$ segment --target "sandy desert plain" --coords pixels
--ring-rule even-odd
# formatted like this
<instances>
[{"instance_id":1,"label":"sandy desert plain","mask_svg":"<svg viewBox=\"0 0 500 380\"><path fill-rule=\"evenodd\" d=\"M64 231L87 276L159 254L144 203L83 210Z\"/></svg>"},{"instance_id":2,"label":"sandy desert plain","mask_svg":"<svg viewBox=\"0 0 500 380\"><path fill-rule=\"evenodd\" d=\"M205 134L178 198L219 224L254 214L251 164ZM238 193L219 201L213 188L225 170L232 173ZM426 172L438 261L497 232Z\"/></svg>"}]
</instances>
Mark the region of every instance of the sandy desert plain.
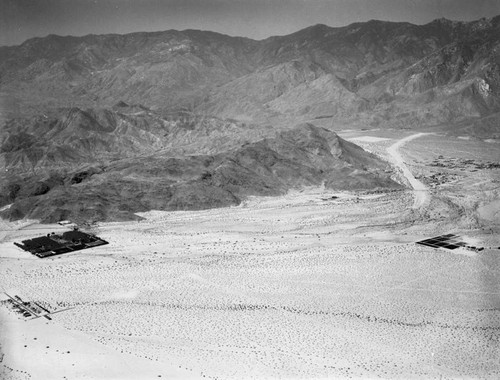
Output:
<instances>
[{"instance_id":1,"label":"sandy desert plain","mask_svg":"<svg viewBox=\"0 0 500 380\"><path fill-rule=\"evenodd\" d=\"M500 163L499 143L440 135L378 130L357 131L342 131L338 134L392 161L399 169L401 180L417 189L391 192L351 193L319 188L295 190L281 197L251 198L239 206L202 211L163 212L153 211L142 214L143 222L101 223L93 231L111 244L45 259L38 258L14 246L13 242L65 228L57 225L39 225L36 221L2 222L0 246L0 291L44 303L53 309L71 307L49 319L25 320L3 303L0 308L2 321L0 368L2 379L128 379L179 378L243 379L278 378L500 378L500 169L490 163ZM420 239L447 233L455 233L472 245L487 247L482 251L435 249L414 244Z\"/></svg>"}]
</instances>

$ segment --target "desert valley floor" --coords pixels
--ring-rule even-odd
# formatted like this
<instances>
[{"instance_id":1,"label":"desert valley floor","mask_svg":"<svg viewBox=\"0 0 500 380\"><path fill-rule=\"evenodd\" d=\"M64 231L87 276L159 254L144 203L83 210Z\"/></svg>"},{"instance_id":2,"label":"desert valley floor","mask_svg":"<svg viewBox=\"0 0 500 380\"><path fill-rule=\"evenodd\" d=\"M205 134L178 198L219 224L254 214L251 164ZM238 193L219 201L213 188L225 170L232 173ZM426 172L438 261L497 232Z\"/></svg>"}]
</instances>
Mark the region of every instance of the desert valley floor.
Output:
<instances>
[{"instance_id":1,"label":"desert valley floor","mask_svg":"<svg viewBox=\"0 0 500 380\"><path fill-rule=\"evenodd\" d=\"M282 197L250 198L240 206L202 211L163 212L153 211L141 214L144 220L137 222L99 224L93 231L111 244L42 260L16 247L13 242L66 229L58 225L40 225L36 221L0 222L0 292L4 300L8 293L55 308L69 308L51 317L27 320L7 307L7 301L0 305L2 327L0 361L2 379L55 379L258 378L500 378L500 167L499 143L434 134L373 130L368 131L342 131L338 134L393 162L412 191L350 193L318 188L292 191ZM482 251L435 249L414 244L419 240L449 232L460 236L471 245L485 247Z\"/></svg>"}]
</instances>

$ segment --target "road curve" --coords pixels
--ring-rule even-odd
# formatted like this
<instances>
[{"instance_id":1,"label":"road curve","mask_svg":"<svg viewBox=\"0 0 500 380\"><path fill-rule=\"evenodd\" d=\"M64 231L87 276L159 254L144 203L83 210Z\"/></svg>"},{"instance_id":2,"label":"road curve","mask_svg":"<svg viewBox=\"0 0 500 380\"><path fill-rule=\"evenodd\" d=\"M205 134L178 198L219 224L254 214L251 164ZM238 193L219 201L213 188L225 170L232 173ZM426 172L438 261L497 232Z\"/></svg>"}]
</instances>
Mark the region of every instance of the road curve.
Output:
<instances>
[{"instance_id":1,"label":"road curve","mask_svg":"<svg viewBox=\"0 0 500 380\"><path fill-rule=\"evenodd\" d=\"M430 194L427 186L415 178L405 163L403 158L398 149L411 140L421 137L430 133L416 133L418 134L411 135L399 140L387 148L387 150L390 159L395 166L399 168L414 190L414 202L412 208L417 209L422 208L430 199Z\"/></svg>"}]
</instances>

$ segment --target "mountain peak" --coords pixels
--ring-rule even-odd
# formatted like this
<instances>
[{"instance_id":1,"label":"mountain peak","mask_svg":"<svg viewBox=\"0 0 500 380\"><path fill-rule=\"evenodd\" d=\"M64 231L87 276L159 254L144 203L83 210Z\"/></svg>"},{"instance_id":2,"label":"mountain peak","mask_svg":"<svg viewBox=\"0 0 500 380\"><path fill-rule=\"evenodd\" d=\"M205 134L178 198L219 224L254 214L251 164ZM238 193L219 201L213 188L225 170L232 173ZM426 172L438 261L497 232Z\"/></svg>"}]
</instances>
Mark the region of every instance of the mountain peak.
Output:
<instances>
[{"instance_id":1,"label":"mountain peak","mask_svg":"<svg viewBox=\"0 0 500 380\"><path fill-rule=\"evenodd\" d=\"M461 24L462 24L462 22L454 20L451 20L444 17L443 17L436 19L427 24L423 25L426 26L433 26L437 25L442 26L449 28L453 28Z\"/></svg>"},{"instance_id":2,"label":"mountain peak","mask_svg":"<svg viewBox=\"0 0 500 380\"><path fill-rule=\"evenodd\" d=\"M336 29L338 29L324 24L319 23L321 24L316 24L305 28L298 31L289 35L290 36L306 35L310 38L316 38L324 35L332 30ZM284 36L287 37L289 36Z\"/></svg>"},{"instance_id":3,"label":"mountain peak","mask_svg":"<svg viewBox=\"0 0 500 380\"><path fill-rule=\"evenodd\" d=\"M329 29L333 28L325 24L320 23L313 25L308 28L313 29L317 29L322 30Z\"/></svg>"}]
</instances>

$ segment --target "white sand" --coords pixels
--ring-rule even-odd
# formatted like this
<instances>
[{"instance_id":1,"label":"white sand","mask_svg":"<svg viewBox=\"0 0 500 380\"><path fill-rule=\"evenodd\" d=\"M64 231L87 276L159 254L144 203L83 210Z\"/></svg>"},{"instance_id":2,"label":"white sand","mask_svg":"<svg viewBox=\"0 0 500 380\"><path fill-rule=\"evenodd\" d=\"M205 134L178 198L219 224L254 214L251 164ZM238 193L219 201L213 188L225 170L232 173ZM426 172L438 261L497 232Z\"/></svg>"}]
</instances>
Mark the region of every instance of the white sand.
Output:
<instances>
[{"instance_id":1,"label":"white sand","mask_svg":"<svg viewBox=\"0 0 500 380\"><path fill-rule=\"evenodd\" d=\"M484 219L488 221L500 224L500 200L493 200L495 201L488 202L485 204L481 205L478 209L479 216Z\"/></svg>"},{"instance_id":2,"label":"white sand","mask_svg":"<svg viewBox=\"0 0 500 380\"><path fill-rule=\"evenodd\" d=\"M1 346L4 355L2 363L5 377L10 376L14 378L29 374L29 378L33 380L46 380L59 378L76 379L158 379L159 375L164 378L184 378L193 374L175 367L165 361L159 362L137 357L133 355L119 352L95 341L86 334L77 331L64 329L61 325L42 318L29 321L22 320L15 314L4 308L0 308L0 319L2 327Z\"/></svg>"},{"instance_id":3,"label":"white sand","mask_svg":"<svg viewBox=\"0 0 500 380\"><path fill-rule=\"evenodd\" d=\"M14 255L11 241L24 231L13 231L0 245L0 286L30 299L75 308L55 315L52 322L41 319L24 322L5 317L4 369L15 368L18 380L27 372L34 378L134 378L206 376L212 378L437 378L441 376L494 378L500 375L497 334L500 327L498 267L484 267L485 255L468 256L417 246L411 242L431 234L448 231L427 223L417 226L404 227L412 214L407 208L414 201L408 192L388 194L381 197L346 196L330 201L323 200L339 194L321 189L310 189L276 198L252 198L239 207L193 212L151 212L140 214L148 220L131 223L108 223L100 226L98 235L109 241L110 245L41 260L17 250L19 261Z\"/></svg>"}]
</instances>

